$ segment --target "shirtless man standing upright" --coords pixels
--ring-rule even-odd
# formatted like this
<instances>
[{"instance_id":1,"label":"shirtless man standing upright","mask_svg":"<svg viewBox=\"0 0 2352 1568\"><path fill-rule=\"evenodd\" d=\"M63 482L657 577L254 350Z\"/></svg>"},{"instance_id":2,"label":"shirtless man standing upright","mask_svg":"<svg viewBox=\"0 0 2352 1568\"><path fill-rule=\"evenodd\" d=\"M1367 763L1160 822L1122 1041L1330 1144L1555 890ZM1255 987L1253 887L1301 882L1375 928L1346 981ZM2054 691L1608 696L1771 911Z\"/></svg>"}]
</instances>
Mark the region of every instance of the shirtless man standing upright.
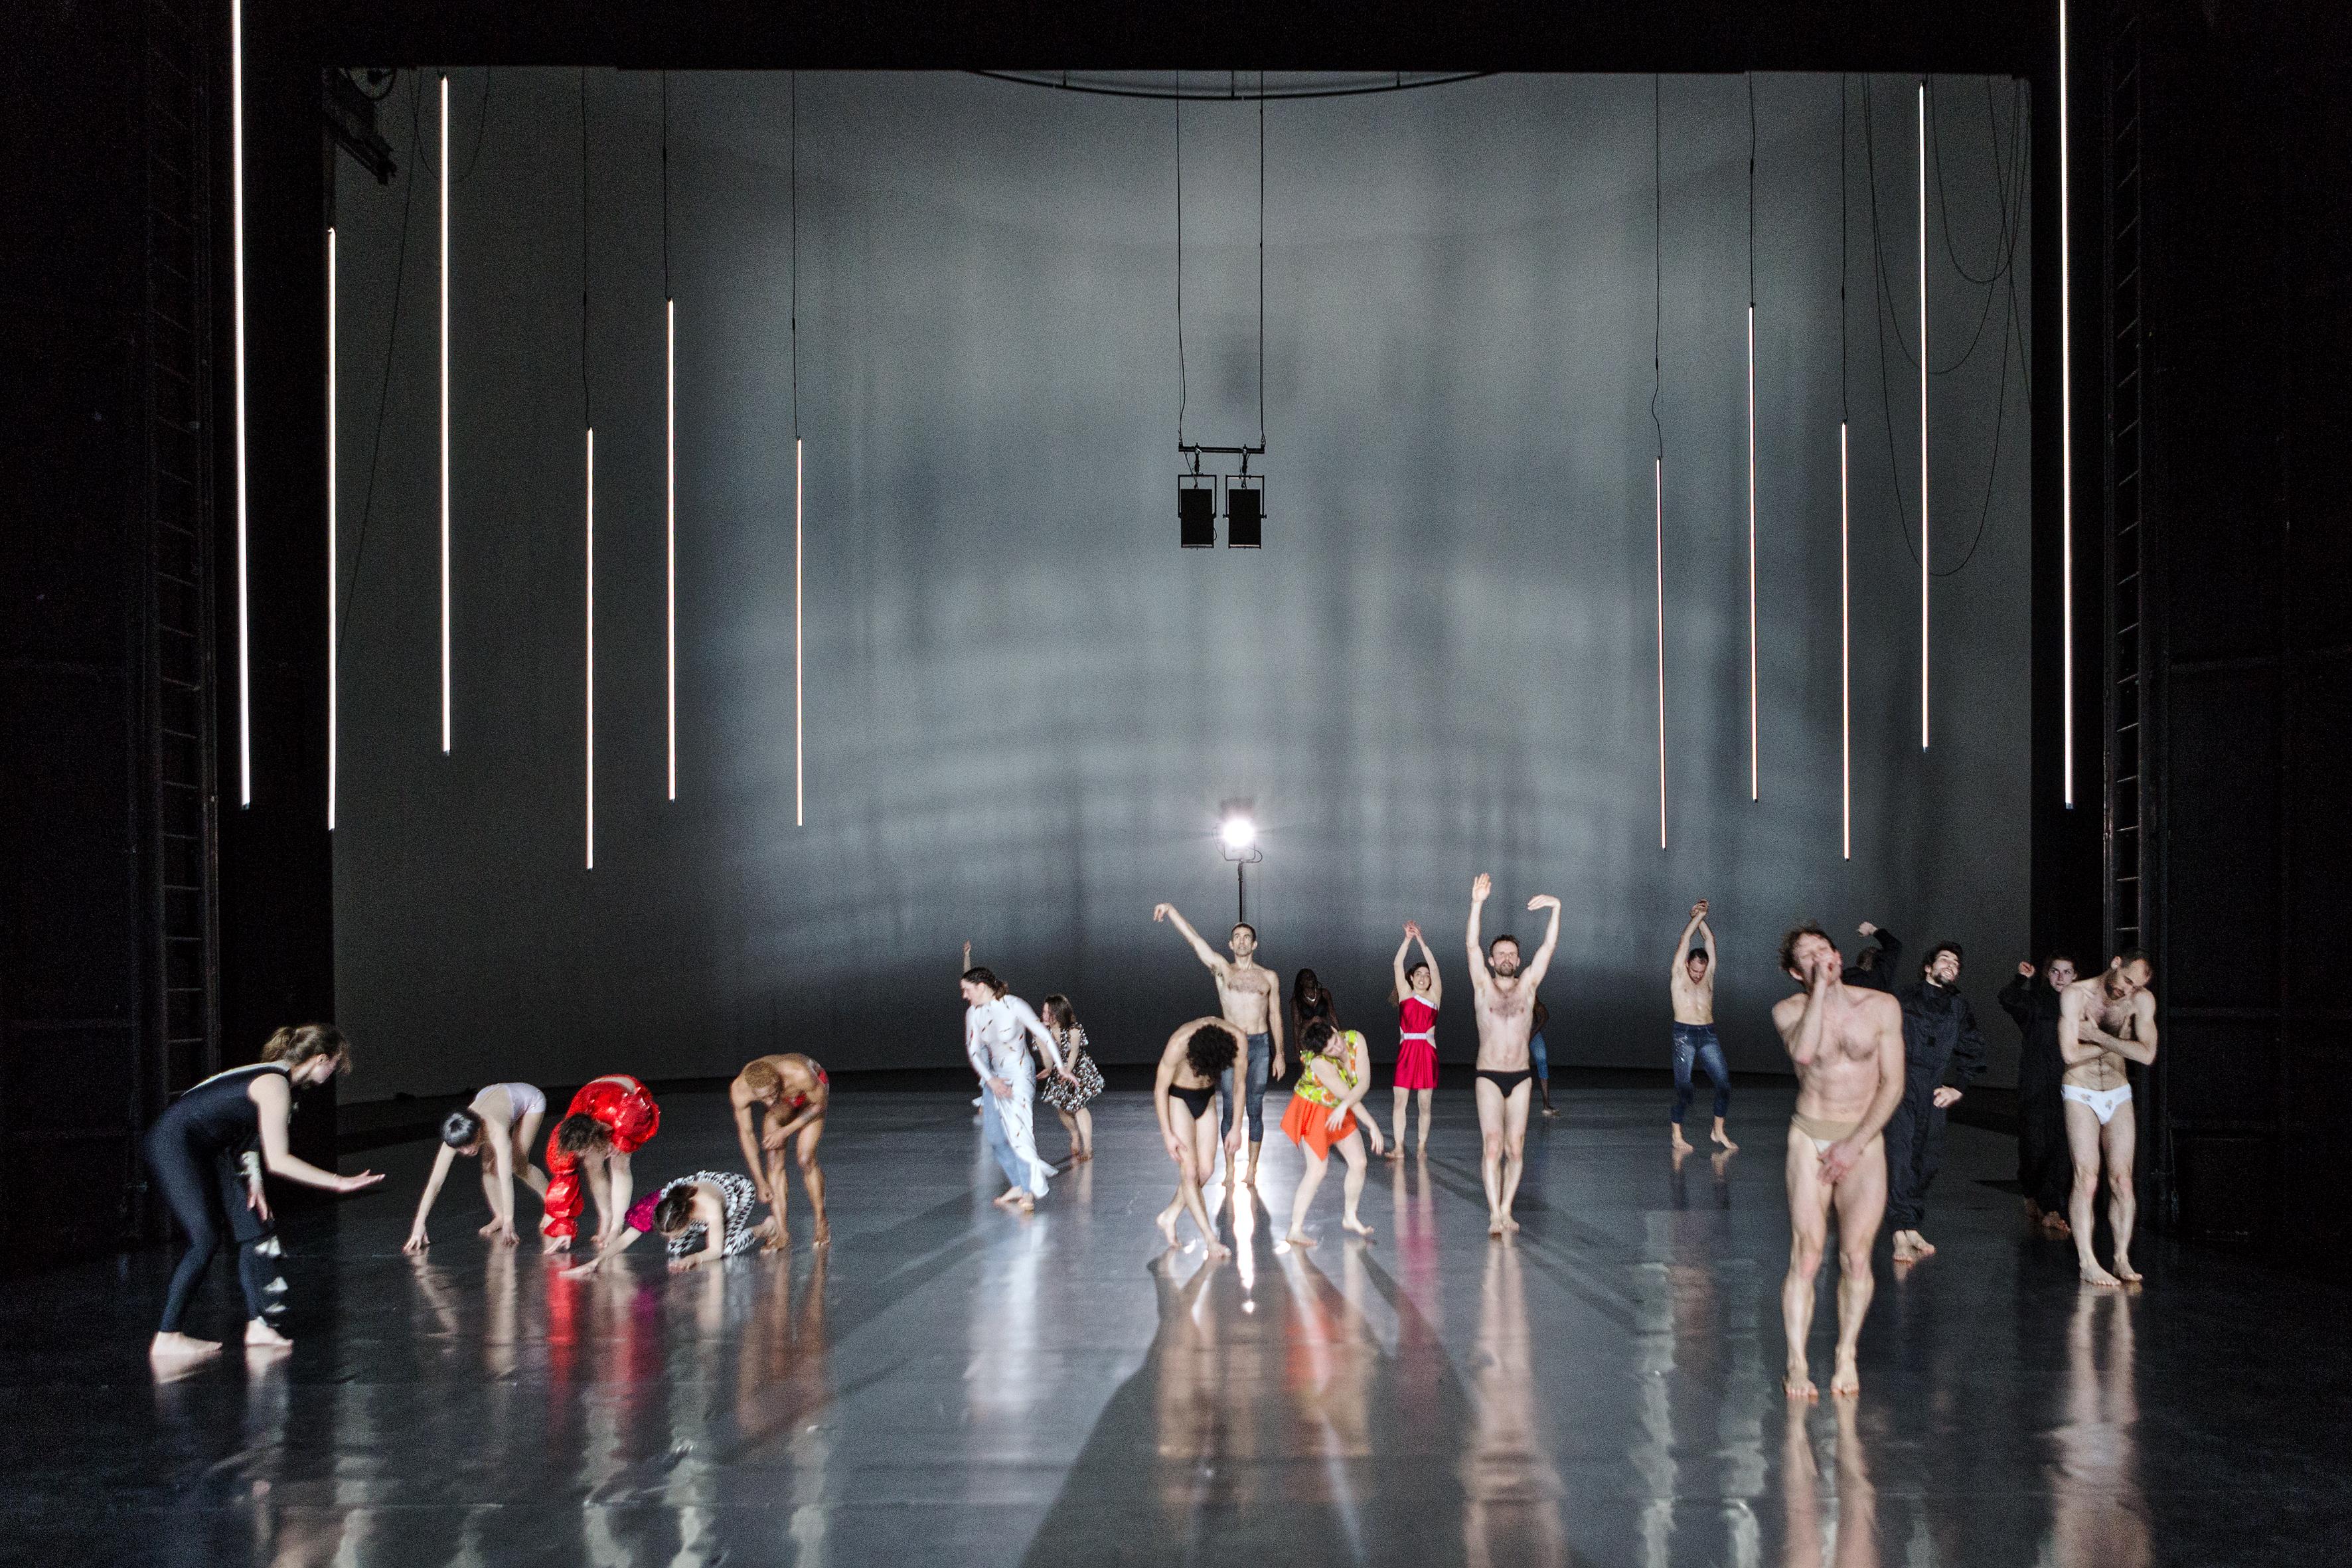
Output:
<instances>
[{"instance_id":1,"label":"shirtless man standing upright","mask_svg":"<svg viewBox=\"0 0 2352 1568\"><path fill-rule=\"evenodd\" d=\"M1710 1141L1730 1153L1738 1148L1727 1137L1725 1122L1730 1095L1727 1068L1713 1023L1714 984L1717 967L1716 943L1707 921L1708 901L1703 899L1692 907L1690 919L1677 941L1670 975L1675 1092L1670 1123L1672 1150L1680 1156L1692 1149L1683 1134L1684 1118L1694 1097L1693 1067L1706 1072L1713 1089L1713 1124Z\"/></svg>"},{"instance_id":2,"label":"shirtless man standing upright","mask_svg":"<svg viewBox=\"0 0 2352 1568\"><path fill-rule=\"evenodd\" d=\"M1219 1085L1223 1096L1226 1157L1230 1168L1240 1149L1240 1123L1234 1078L1241 1073L1246 1107L1249 1155L1246 1183L1255 1184L1264 1135L1264 1100L1269 1077L1279 1082L1286 1075L1279 977L1255 961L1257 934L1247 922L1236 922L1229 935L1230 960L1217 955L1171 903L1157 904L1152 919L1171 921L1215 978L1223 1018L1245 1042L1245 1059L1226 1071ZM1231 1184L1237 1198L1244 1184L1237 1180Z\"/></svg>"},{"instance_id":3,"label":"shirtless man standing upright","mask_svg":"<svg viewBox=\"0 0 2352 1568\"><path fill-rule=\"evenodd\" d=\"M1814 1305L1814 1283L1825 1248L1830 1211L1835 1207L1839 1231L1838 1335L1830 1392L1835 1396L1859 1394L1856 1342L1874 1292L1872 1253L1887 1199L1887 1173L1882 1131L1905 1092L1906 1064L1902 1009L1891 995L1843 984L1842 956L1818 925L1809 921L1788 931L1779 947L1782 966L1805 989L1775 1004L1772 1018L1798 1072L1800 1090L1788 1138L1785 1176L1792 1232L1790 1267L1781 1290L1787 1352L1784 1391L1791 1398L1818 1398L1810 1373L1807 1347Z\"/></svg>"},{"instance_id":4,"label":"shirtless man standing upright","mask_svg":"<svg viewBox=\"0 0 2352 1568\"><path fill-rule=\"evenodd\" d=\"M829 1078L813 1058L797 1053L765 1056L746 1065L730 1085L729 1097L740 1147L761 1201L770 1206L773 1221L767 1249L782 1250L789 1247L786 1188L786 1149L791 1144L814 1215L814 1246L827 1246L830 1234L824 1202L824 1180L816 1158L829 1101Z\"/></svg>"},{"instance_id":5,"label":"shirtless man standing upright","mask_svg":"<svg viewBox=\"0 0 2352 1568\"><path fill-rule=\"evenodd\" d=\"M1524 1143L1532 1095L1529 1045L1534 1001L1551 961L1559 938L1560 901L1549 894L1531 898L1527 909L1549 910L1548 931L1531 963L1522 969L1517 939L1498 934L1488 948L1481 948L1481 915L1491 890L1491 876L1483 872L1475 877L1466 931L1466 954L1473 987L1478 1041L1475 1090L1482 1134L1482 1175L1490 1207L1489 1237L1499 1237L1520 1228L1511 1213L1524 1167Z\"/></svg>"},{"instance_id":6,"label":"shirtless man standing upright","mask_svg":"<svg viewBox=\"0 0 2352 1568\"><path fill-rule=\"evenodd\" d=\"M2156 1000L2148 988L2153 970L2145 953L2135 948L2117 955L2105 972L2076 982L2061 993L2058 1042L2064 1070L2060 1094L2074 1172L2068 1209L2083 1281L2108 1289L2141 1281L2127 1258L2137 1212L2134 1176L2136 1125L2126 1062L2154 1063L2158 1047ZM2107 1214L2114 1240L2114 1271L2100 1267L2092 1248L2093 1202L2104 1158L2109 1192Z\"/></svg>"}]
</instances>

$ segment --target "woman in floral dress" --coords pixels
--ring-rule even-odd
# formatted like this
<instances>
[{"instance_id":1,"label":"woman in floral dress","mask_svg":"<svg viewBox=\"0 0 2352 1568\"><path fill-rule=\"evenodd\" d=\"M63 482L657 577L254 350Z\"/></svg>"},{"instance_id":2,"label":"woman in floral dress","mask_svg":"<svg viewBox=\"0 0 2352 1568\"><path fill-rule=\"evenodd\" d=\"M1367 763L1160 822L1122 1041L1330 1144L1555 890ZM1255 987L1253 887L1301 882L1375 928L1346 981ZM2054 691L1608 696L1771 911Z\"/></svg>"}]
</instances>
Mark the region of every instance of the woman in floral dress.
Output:
<instances>
[{"instance_id":1,"label":"woman in floral dress","mask_svg":"<svg viewBox=\"0 0 2352 1568\"><path fill-rule=\"evenodd\" d=\"M1087 1037L1067 997L1057 994L1046 997L1042 1015L1069 1070L1069 1079L1051 1076L1045 1068L1040 1068L1041 1097L1055 1109L1071 1140L1071 1163L1076 1163L1092 1160L1092 1121L1088 1104L1104 1090L1102 1076L1088 1053Z\"/></svg>"}]
</instances>

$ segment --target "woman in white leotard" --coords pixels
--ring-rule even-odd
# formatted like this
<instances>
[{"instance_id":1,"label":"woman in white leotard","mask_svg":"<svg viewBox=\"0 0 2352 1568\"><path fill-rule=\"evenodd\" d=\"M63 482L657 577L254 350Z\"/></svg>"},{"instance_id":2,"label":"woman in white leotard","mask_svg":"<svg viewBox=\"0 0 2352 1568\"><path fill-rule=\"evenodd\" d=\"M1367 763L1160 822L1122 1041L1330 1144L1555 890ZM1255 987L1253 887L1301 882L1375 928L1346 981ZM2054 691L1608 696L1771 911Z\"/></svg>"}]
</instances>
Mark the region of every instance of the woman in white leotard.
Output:
<instances>
[{"instance_id":1,"label":"woman in white leotard","mask_svg":"<svg viewBox=\"0 0 2352 1568\"><path fill-rule=\"evenodd\" d=\"M481 1089L467 1107L451 1112L439 1127L440 1146L403 1251L421 1254L430 1244L425 1226L456 1158L461 1154L480 1159L482 1185L493 1218L478 1233L503 1246L518 1245L512 1187L517 1174L543 1200L549 1181L531 1162L530 1150L546 1110L545 1096L539 1089L524 1083L498 1083Z\"/></svg>"}]
</instances>

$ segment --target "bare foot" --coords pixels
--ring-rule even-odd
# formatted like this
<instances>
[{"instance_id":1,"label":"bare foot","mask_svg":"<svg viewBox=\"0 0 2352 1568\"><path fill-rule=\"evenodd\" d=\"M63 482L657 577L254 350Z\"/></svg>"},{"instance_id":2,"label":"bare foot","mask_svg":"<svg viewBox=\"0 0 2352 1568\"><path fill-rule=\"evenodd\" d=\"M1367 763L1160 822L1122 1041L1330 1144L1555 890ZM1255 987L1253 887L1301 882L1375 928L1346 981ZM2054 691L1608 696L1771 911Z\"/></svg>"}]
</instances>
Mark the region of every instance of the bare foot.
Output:
<instances>
[{"instance_id":1,"label":"bare foot","mask_svg":"<svg viewBox=\"0 0 2352 1568\"><path fill-rule=\"evenodd\" d=\"M1728 1138L1723 1131L1717 1131L1711 1134L1711 1142L1718 1145L1727 1153L1738 1152L1738 1145Z\"/></svg>"},{"instance_id":2,"label":"bare foot","mask_svg":"<svg viewBox=\"0 0 2352 1568\"><path fill-rule=\"evenodd\" d=\"M1511 1233L1516 1233L1521 1228L1517 1221L1506 1213L1503 1223L1506 1230Z\"/></svg>"},{"instance_id":3,"label":"bare foot","mask_svg":"<svg viewBox=\"0 0 2352 1568\"><path fill-rule=\"evenodd\" d=\"M1498 1213L1490 1215L1489 1237L1500 1238L1507 1234L1506 1219Z\"/></svg>"},{"instance_id":4,"label":"bare foot","mask_svg":"<svg viewBox=\"0 0 2352 1568\"><path fill-rule=\"evenodd\" d=\"M1034 1198L1024 1192L1018 1198L1014 1206L1024 1215L1034 1215L1035 1208Z\"/></svg>"},{"instance_id":5,"label":"bare foot","mask_svg":"<svg viewBox=\"0 0 2352 1568\"><path fill-rule=\"evenodd\" d=\"M2042 1231L2045 1237L2053 1238L2063 1238L2072 1237L2071 1225L2065 1216L2053 1211L2045 1210L2042 1214L2039 1224Z\"/></svg>"},{"instance_id":6,"label":"bare foot","mask_svg":"<svg viewBox=\"0 0 2352 1568\"><path fill-rule=\"evenodd\" d=\"M1937 1248L1917 1231L1909 1232L1916 1258L1924 1258L1935 1255Z\"/></svg>"},{"instance_id":7,"label":"bare foot","mask_svg":"<svg viewBox=\"0 0 2352 1568\"><path fill-rule=\"evenodd\" d=\"M1853 1352L1841 1352L1837 1356L1829 1392L1835 1397L1853 1397L1858 1395L1860 1389L1858 1371Z\"/></svg>"},{"instance_id":8,"label":"bare foot","mask_svg":"<svg viewBox=\"0 0 2352 1568\"><path fill-rule=\"evenodd\" d=\"M245 1342L247 1348L291 1348L292 1342L266 1321L257 1319L248 1321L245 1336Z\"/></svg>"},{"instance_id":9,"label":"bare foot","mask_svg":"<svg viewBox=\"0 0 2352 1568\"><path fill-rule=\"evenodd\" d=\"M2118 1279L2126 1284L2140 1284L2143 1277L2130 1265L2126 1257L2119 1252L2116 1259L2114 1273Z\"/></svg>"},{"instance_id":10,"label":"bare foot","mask_svg":"<svg viewBox=\"0 0 2352 1568\"><path fill-rule=\"evenodd\" d=\"M151 1360L162 1364L181 1364L216 1353L223 1348L220 1342L201 1339L177 1332L158 1332L151 1342Z\"/></svg>"},{"instance_id":11,"label":"bare foot","mask_svg":"<svg viewBox=\"0 0 2352 1568\"><path fill-rule=\"evenodd\" d=\"M1210 1241L1206 1247L1206 1258L1213 1262L1229 1260L1232 1256L1231 1249L1219 1242Z\"/></svg>"},{"instance_id":12,"label":"bare foot","mask_svg":"<svg viewBox=\"0 0 2352 1568\"><path fill-rule=\"evenodd\" d=\"M1556 1109L1547 1106L1542 1109L1541 1115L1546 1118L1555 1118L1559 1114Z\"/></svg>"},{"instance_id":13,"label":"bare foot","mask_svg":"<svg viewBox=\"0 0 2352 1568\"><path fill-rule=\"evenodd\" d=\"M995 1205L1011 1207L1028 1197L1025 1189L1010 1188L991 1201Z\"/></svg>"},{"instance_id":14,"label":"bare foot","mask_svg":"<svg viewBox=\"0 0 2352 1568\"><path fill-rule=\"evenodd\" d=\"M1402 1162L1404 1156L1403 1149L1401 1144L1383 1152L1382 1159L1396 1162Z\"/></svg>"},{"instance_id":15,"label":"bare foot","mask_svg":"<svg viewBox=\"0 0 2352 1568\"><path fill-rule=\"evenodd\" d=\"M1284 1236L1282 1239L1287 1245L1301 1248L1311 1248L1317 1245L1316 1240L1299 1230L1294 1228Z\"/></svg>"},{"instance_id":16,"label":"bare foot","mask_svg":"<svg viewBox=\"0 0 2352 1568\"><path fill-rule=\"evenodd\" d=\"M2094 1260L2084 1260L2080 1263L2079 1273L2082 1282L2098 1288L2108 1289L2118 1288L2121 1282L2117 1278L2100 1266Z\"/></svg>"},{"instance_id":17,"label":"bare foot","mask_svg":"<svg viewBox=\"0 0 2352 1568\"><path fill-rule=\"evenodd\" d=\"M762 1250L769 1253L780 1253L788 1252L790 1248L790 1238L788 1233L772 1232L767 1237Z\"/></svg>"},{"instance_id":18,"label":"bare foot","mask_svg":"<svg viewBox=\"0 0 2352 1568\"><path fill-rule=\"evenodd\" d=\"M1156 1216L1155 1223L1163 1235L1169 1246L1172 1247L1177 1247L1176 1220L1180 1210L1171 1209L1162 1212Z\"/></svg>"},{"instance_id":19,"label":"bare foot","mask_svg":"<svg viewBox=\"0 0 2352 1568\"><path fill-rule=\"evenodd\" d=\"M1920 1255L1911 1242L1909 1232L1897 1232L1893 1238L1892 1246L1893 1260L1898 1264L1907 1264L1916 1261Z\"/></svg>"},{"instance_id":20,"label":"bare foot","mask_svg":"<svg viewBox=\"0 0 2352 1568\"><path fill-rule=\"evenodd\" d=\"M1673 1152L1678 1153L1687 1153L1694 1148L1685 1138L1681 1126L1677 1123L1670 1123L1672 1133L1670 1147Z\"/></svg>"},{"instance_id":21,"label":"bare foot","mask_svg":"<svg viewBox=\"0 0 2352 1568\"><path fill-rule=\"evenodd\" d=\"M1373 1228L1361 1222L1360 1218L1347 1217L1342 1220L1343 1229L1354 1234L1368 1241L1371 1240L1375 1234Z\"/></svg>"},{"instance_id":22,"label":"bare foot","mask_svg":"<svg viewBox=\"0 0 2352 1568\"><path fill-rule=\"evenodd\" d=\"M1818 1399L1818 1391L1810 1378L1808 1368L1801 1363L1794 1363L1785 1371L1783 1384L1784 1394L1790 1398L1811 1402Z\"/></svg>"}]
</instances>

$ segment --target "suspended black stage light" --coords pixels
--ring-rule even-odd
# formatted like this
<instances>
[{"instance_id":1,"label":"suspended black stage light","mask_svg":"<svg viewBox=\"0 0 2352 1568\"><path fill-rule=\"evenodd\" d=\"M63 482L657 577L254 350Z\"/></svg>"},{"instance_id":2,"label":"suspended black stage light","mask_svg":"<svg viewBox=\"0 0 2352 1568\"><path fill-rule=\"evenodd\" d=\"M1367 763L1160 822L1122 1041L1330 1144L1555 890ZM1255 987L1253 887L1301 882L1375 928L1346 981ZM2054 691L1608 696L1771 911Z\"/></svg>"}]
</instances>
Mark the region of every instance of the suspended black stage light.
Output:
<instances>
[{"instance_id":1,"label":"suspended black stage light","mask_svg":"<svg viewBox=\"0 0 2352 1568\"><path fill-rule=\"evenodd\" d=\"M1180 474L1179 493L1180 544L1184 549L1210 549L1215 546L1216 474Z\"/></svg>"},{"instance_id":2,"label":"suspended black stage light","mask_svg":"<svg viewBox=\"0 0 2352 1568\"><path fill-rule=\"evenodd\" d=\"M1228 480L1226 488L1227 548L1262 549L1262 527L1264 517L1264 477L1243 474Z\"/></svg>"}]
</instances>

